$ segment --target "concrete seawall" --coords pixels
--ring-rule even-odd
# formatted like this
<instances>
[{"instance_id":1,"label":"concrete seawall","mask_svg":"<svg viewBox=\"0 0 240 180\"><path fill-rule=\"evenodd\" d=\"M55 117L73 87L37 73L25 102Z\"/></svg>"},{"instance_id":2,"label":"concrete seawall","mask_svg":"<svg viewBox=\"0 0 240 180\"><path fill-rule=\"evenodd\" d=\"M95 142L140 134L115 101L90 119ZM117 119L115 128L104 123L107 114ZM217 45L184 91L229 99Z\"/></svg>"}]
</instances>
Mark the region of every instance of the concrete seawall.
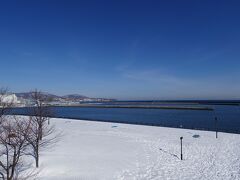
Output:
<instances>
[{"instance_id":1,"label":"concrete seawall","mask_svg":"<svg viewBox=\"0 0 240 180\"><path fill-rule=\"evenodd\" d=\"M139 109L161 109L184 110L200 110L213 111L214 109L210 107L201 107L185 106L164 106L150 105L152 106L146 105L88 105L84 104L86 105L82 105L66 106L50 106L53 107L75 107L92 108L134 108Z\"/></svg>"}]
</instances>

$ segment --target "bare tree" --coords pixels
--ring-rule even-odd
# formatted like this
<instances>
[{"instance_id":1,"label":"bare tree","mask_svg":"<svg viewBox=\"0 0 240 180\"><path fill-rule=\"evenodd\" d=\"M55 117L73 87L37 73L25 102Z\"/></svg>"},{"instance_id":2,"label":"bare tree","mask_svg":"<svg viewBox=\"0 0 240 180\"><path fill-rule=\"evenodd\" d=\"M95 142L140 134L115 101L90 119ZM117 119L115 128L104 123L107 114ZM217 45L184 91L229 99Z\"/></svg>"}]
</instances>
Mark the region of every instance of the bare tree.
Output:
<instances>
[{"instance_id":1,"label":"bare tree","mask_svg":"<svg viewBox=\"0 0 240 180\"><path fill-rule=\"evenodd\" d=\"M34 101L35 105L35 107L31 110L33 110L31 114L34 121L38 124L38 128L40 139L41 141L42 139L42 131L43 127L46 122L49 124L50 124L50 116L52 115L52 111L51 113L49 106L47 106L48 101L49 103L49 98L40 91L36 90L32 92L32 100Z\"/></svg>"},{"instance_id":2,"label":"bare tree","mask_svg":"<svg viewBox=\"0 0 240 180\"><path fill-rule=\"evenodd\" d=\"M22 156L29 155L33 157L36 163L36 167L39 167L39 158L41 150L51 145L56 141L60 134L54 133L54 126L49 125L49 116L51 116L51 112L46 104L48 103L48 98L44 94L37 90L32 93L32 99L35 103L35 106L31 108L30 113L29 119L23 118L25 120L20 120L19 116L12 116L15 120L8 120L12 117L7 117L6 114L7 110L12 109L13 105L11 101L6 103L4 99L7 95L7 89L1 89L0 100L0 104L2 108L0 112L0 174L0 178L8 180L17 179L19 173L25 170L30 168L25 166L27 164L22 162ZM27 176L31 176L31 174Z\"/></svg>"},{"instance_id":3,"label":"bare tree","mask_svg":"<svg viewBox=\"0 0 240 180\"><path fill-rule=\"evenodd\" d=\"M45 123L42 126L42 128L40 132L39 130L39 126L38 122L35 121L34 117L29 117L29 122L31 122L30 129L30 131L25 136L30 146L30 148L26 155L29 155L33 157L34 158L36 167L38 168L39 166L40 152L48 147L52 145L57 141L57 137L58 137L55 133L54 134L55 130L54 126L51 126ZM42 137L42 139L39 138Z\"/></svg>"},{"instance_id":4,"label":"bare tree","mask_svg":"<svg viewBox=\"0 0 240 180\"><path fill-rule=\"evenodd\" d=\"M26 163L23 162L22 156L24 156L29 146L27 139L25 135L30 133L30 129L31 123L25 119L19 119L14 116L14 118L10 119L4 117L2 123L0 127L0 175L1 175L3 179L10 180L17 179L18 175L23 171L27 169L26 167Z\"/></svg>"},{"instance_id":5,"label":"bare tree","mask_svg":"<svg viewBox=\"0 0 240 180\"><path fill-rule=\"evenodd\" d=\"M54 126L50 126L49 123L49 116L51 116L51 112L48 106L46 106L48 99L44 94L37 90L35 90L32 94L32 98L35 103L35 105L31 110L31 115L29 121L29 122L31 122L30 136L28 133L26 136L29 143L31 147L31 151L27 153L33 157L34 157L37 169L39 166L39 161L40 151L45 148L49 145L55 142L57 136L53 136L54 130Z\"/></svg>"}]
</instances>

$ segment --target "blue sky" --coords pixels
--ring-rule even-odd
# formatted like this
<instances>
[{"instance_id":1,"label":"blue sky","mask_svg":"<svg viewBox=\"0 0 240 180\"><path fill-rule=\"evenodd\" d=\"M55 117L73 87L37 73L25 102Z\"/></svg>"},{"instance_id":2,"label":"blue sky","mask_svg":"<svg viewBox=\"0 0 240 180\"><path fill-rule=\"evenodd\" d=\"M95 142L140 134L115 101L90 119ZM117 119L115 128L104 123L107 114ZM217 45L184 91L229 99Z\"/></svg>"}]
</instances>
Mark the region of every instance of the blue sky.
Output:
<instances>
[{"instance_id":1,"label":"blue sky","mask_svg":"<svg viewBox=\"0 0 240 180\"><path fill-rule=\"evenodd\" d=\"M15 92L29 91L35 88L61 95L66 94L77 93L93 97L103 97L123 99L240 99L240 20L239 1L195 1L191 0L187 1L172 0L168 1L135 0L129 1L90 1L64 0L10 1L1 1L0 10L0 86L8 87Z\"/></svg>"}]
</instances>

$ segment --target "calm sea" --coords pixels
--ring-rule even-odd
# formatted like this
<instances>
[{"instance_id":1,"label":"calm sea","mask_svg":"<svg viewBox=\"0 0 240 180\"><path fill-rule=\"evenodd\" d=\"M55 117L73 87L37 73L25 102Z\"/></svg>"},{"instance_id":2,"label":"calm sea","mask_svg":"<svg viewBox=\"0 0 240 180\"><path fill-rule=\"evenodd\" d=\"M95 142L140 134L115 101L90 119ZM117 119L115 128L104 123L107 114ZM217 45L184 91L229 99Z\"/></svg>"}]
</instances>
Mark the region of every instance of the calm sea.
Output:
<instances>
[{"instance_id":1,"label":"calm sea","mask_svg":"<svg viewBox=\"0 0 240 180\"><path fill-rule=\"evenodd\" d=\"M150 109L118 108L103 108L69 107L51 107L55 117L60 117L78 119L98 121L114 122L136 124L148 125L161 126L183 128L196 129L209 130L214 131L218 128L218 131L236 133L240 133L240 106L226 105L208 105L208 107L213 107L215 111L195 110L184 110ZM19 114L26 114L26 109L22 108L18 108L14 110L14 113ZM215 117L217 117L217 122L215 121Z\"/></svg>"}]
</instances>

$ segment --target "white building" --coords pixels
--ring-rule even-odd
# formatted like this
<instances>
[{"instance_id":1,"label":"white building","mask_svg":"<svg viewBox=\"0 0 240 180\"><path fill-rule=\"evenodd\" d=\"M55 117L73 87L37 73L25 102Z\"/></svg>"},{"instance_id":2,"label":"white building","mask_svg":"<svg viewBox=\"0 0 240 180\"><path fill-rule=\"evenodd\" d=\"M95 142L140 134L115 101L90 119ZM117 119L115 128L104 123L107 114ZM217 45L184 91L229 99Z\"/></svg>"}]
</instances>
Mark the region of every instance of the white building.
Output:
<instances>
[{"instance_id":1,"label":"white building","mask_svg":"<svg viewBox=\"0 0 240 180\"><path fill-rule=\"evenodd\" d=\"M5 95L0 95L0 103L9 103L18 104L19 102L17 96L14 94L9 94Z\"/></svg>"}]
</instances>

